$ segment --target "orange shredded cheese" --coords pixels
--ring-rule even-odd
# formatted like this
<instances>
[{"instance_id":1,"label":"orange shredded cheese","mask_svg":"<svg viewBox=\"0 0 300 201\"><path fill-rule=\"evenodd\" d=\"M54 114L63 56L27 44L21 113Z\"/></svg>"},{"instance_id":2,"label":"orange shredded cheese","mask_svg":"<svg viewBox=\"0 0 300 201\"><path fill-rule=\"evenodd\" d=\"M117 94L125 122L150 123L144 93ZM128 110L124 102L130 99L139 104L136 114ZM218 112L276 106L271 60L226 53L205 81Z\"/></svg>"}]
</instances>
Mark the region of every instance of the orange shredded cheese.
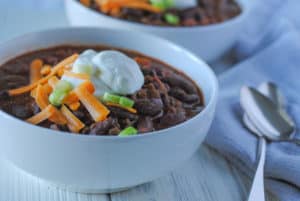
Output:
<instances>
[{"instance_id":1,"label":"orange shredded cheese","mask_svg":"<svg viewBox=\"0 0 300 201\"><path fill-rule=\"evenodd\" d=\"M75 54L65 59L58 64L54 67L53 68L50 74L43 78L31 84L20 88L14 89L8 91L10 96L14 96L26 93L30 91L36 87L40 84L43 84L48 81L49 78L56 74L58 70L59 70L65 66L71 64L69 63L73 63L78 57L78 54Z\"/></svg>"},{"instance_id":2,"label":"orange shredded cheese","mask_svg":"<svg viewBox=\"0 0 300 201\"><path fill-rule=\"evenodd\" d=\"M74 91L72 91L64 98L63 103L69 105L75 102L78 102L79 100L79 99Z\"/></svg>"},{"instance_id":3,"label":"orange shredded cheese","mask_svg":"<svg viewBox=\"0 0 300 201\"><path fill-rule=\"evenodd\" d=\"M59 80L56 76L52 76L54 77L49 78L48 83L51 87L53 89L55 89L56 84L60 81Z\"/></svg>"},{"instance_id":4,"label":"orange shredded cheese","mask_svg":"<svg viewBox=\"0 0 300 201\"><path fill-rule=\"evenodd\" d=\"M42 110L44 109L49 105L48 96L45 91L42 85L38 85L36 89L35 98L35 100L40 109Z\"/></svg>"},{"instance_id":5,"label":"orange shredded cheese","mask_svg":"<svg viewBox=\"0 0 300 201\"><path fill-rule=\"evenodd\" d=\"M59 110L55 108L55 112L54 113L49 119L50 121L54 122L54 123L59 125L63 125L67 124L67 121L65 117Z\"/></svg>"},{"instance_id":6,"label":"orange shredded cheese","mask_svg":"<svg viewBox=\"0 0 300 201\"><path fill-rule=\"evenodd\" d=\"M124 107L124 106L114 103L108 102L106 104L107 106L118 107L122 109L127 110L129 112L136 114L137 112L137 110L133 108Z\"/></svg>"},{"instance_id":7,"label":"orange shredded cheese","mask_svg":"<svg viewBox=\"0 0 300 201\"><path fill-rule=\"evenodd\" d=\"M44 86L40 85L38 85L38 87L36 89L35 100L40 109L42 110L49 106L50 105L49 103L47 91L46 91ZM61 125L65 125L67 122L65 118L61 113L60 111L55 108L55 112L54 113L49 119L51 121L57 124Z\"/></svg>"},{"instance_id":8,"label":"orange shredded cheese","mask_svg":"<svg viewBox=\"0 0 300 201\"><path fill-rule=\"evenodd\" d=\"M65 71L65 70L66 69L62 68L58 70L57 75L58 77L62 77Z\"/></svg>"},{"instance_id":9,"label":"orange shredded cheese","mask_svg":"<svg viewBox=\"0 0 300 201\"><path fill-rule=\"evenodd\" d=\"M78 97L81 102L85 107L88 111L92 117L96 122L103 121L106 119L110 112L101 102L86 89L86 84L84 83L75 88L74 91Z\"/></svg>"},{"instance_id":10,"label":"orange shredded cheese","mask_svg":"<svg viewBox=\"0 0 300 201\"><path fill-rule=\"evenodd\" d=\"M52 92L53 90L51 86L47 83L43 85L44 90L47 95L49 96Z\"/></svg>"},{"instance_id":11,"label":"orange shredded cheese","mask_svg":"<svg viewBox=\"0 0 300 201\"><path fill-rule=\"evenodd\" d=\"M151 62L148 58L140 57L135 57L134 60L138 63L144 66L146 66L150 64Z\"/></svg>"},{"instance_id":12,"label":"orange shredded cheese","mask_svg":"<svg viewBox=\"0 0 300 201\"><path fill-rule=\"evenodd\" d=\"M33 83L37 81L42 77L40 72L43 65L43 61L40 59L36 59L32 61L30 65L30 83Z\"/></svg>"},{"instance_id":13,"label":"orange shredded cheese","mask_svg":"<svg viewBox=\"0 0 300 201\"><path fill-rule=\"evenodd\" d=\"M49 65L44 65L41 70L41 72L40 70L41 75L45 76L51 73L51 71L52 67Z\"/></svg>"},{"instance_id":14,"label":"orange shredded cheese","mask_svg":"<svg viewBox=\"0 0 300 201\"><path fill-rule=\"evenodd\" d=\"M62 75L69 77L80 79L85 80L89 80L90 78L91 77L87 74L81 73L76 73L69 71L64 71L64 74Z\"/></svg>"},{"instance_id":15,"label":"orange shredded cheese","mask_svg":"<svg viewBox=\"0 0 300 201\"><path fill-rule=\"evenodd\" d=\"M52 90L52 87L47 83L43 85L43 89L44 91L47 95L51 94ZM37 88L36 88L32 90L30 94L32 98L36 98L36 94Z\"/></svg>"},{"instance_id":16,"label":"orange shredded cheese","mask_svg":"<svg viewBox=\"0 0 300 201\"><path fill-rule=\"evenodd\" d=\"M26 120L29 123L34 124L38 124L46 120L52 116L55 112L56 108L51 105L48 105L47 107L37 114Z\"/></svg>"},{"instance_id":17,"label":"orange shredded cheese","mask_svg":"<svg viewBox=\"0 0 300 201\"><path fill-rule=\"evenodd\" d=\"M144 0L109 0L111 1L96 0L96 2L102 12L107 13L112 12L113 15L117 15L120 14L116 12L120 11L120 8L124 7L138 9L145 10L151 12L157 13L161 12L161 9L157 7L151 5L148 1Z\"/></svg>"},{"instance_id":18,"label":"orange shredded cheese","mask_svg":"<svg viewBox=\"0 0 300 201\"><path fill-rule=\"evenodd\" d=\"M155 7L149 4L141 2L132 2L130 3L129 3L125 5L122 6L124 7L138 9L139 9L155 13L160 13L161 11L161 9L157 7Z\"/></svg>"},{"instance_id":19,"label":"orange shredded cheese","mask_svg":"<svg viewBox=\"0 0 300 201\"><path fill-rule=\"evenodd\" d=\"M95 88L92 82L90 81L86 81L82 83L81 86L81 87L86 89L89 93L93 94L95 92Z\"/></svg>"},{"instance_id":20,"label":"orange shredded cheese","mask_svg":"<svg viewBox=\"0 0 300 201\"><path fill-rule=\"evenodd\" d=\"M35 100L36 94L36 88L32 90L31 90L30 94L32 98L34 98Z\"/></svg>"},{"instance_id":21,"label":"orange shredded cheese","mask_svg":"<svg viewBox=\"0 0 300 201\"><path fill-rule=\"evenodd\" d=\"M73 111L77 111L79 109L80 105L81 105L79 101L72 103L68 105L71 110Z\"/></svg>"},{"instance_id":22,"label":"orange shredded cheese","mask_svg":"<svg viewBox=\"0 0 300 201\"><path fill-rule=\"evenodd\" d=\"M87 7L90 7L91 5L91 0L80 0L80 3Z\"/></svg>"},{"instance_id":23,"label":"orange shredded cheese","mask_svg":"<svg viewBox=\"0 0 300 201\"><path fill-rule=\"evenodd\" d=\"M63 105L61 108L61 113L65 116L67 121L67 125L70 130L71 131L75 133L78 133L81 129L85 127L85 124L80 121L67 107Z\"/></svg>"},{"instance_id":24,"label":"orange shredded cheese","mask_svg":"<svg viewBox=\"0 0 300 201\"><path fill-rule=\"evenodd\" d=\"M114 16L118 16L120 14L121 10L119 7L114 7L116 8L112 8L110 12L111 15Z\"/></svg>"},{"instance_id":25,"label":"orange shredded cheese","mask_svg":"<svg viewBox=\"0 0 300 201\"><path fill-rule=\"evenodd\" d=\"M74 91L73 89L68 95L64 98L63 103L68 105L69 106L74 103L79 102L79 98L78 97ZM93 94L95 90L95 88L92 82L88 81L87 81L83 83L82 82L82 86L90 93Z\"/></svg>"}]
</instances>

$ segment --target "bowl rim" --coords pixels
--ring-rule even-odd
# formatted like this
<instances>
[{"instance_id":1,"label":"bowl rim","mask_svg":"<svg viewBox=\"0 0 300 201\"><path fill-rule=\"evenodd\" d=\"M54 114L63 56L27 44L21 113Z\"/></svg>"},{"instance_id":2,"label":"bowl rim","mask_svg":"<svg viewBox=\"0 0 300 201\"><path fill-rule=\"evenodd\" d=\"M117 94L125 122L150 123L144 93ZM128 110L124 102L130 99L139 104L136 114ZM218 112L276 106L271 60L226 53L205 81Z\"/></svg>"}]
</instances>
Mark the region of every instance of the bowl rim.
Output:
<instances>
[{"instance_id":1,"label":"bowl rim","mask_svg":"<svg viewBox=\"0 0 300 201\"><path fill-rule=\"evenodd\" d=\"M203 31L207 30L207 31L211 30L212 31L220 29L231 24L235 24L239 23L245 19L248 14L250 10L250 3L247 3L242 0L236 0L241 8L242 8L242 12L238 15L232 18L226 20L222 22L213 24L206 25L200 26L202 25L194 26L182 26L178 27L166 26L150 25L137 22L120 19L114 17L108 16L100 12L98 12L90 8L86 7L76 0L65 0L65 4L72 3L73 3L80 7L91 14L91 13L96 14L105 19L120 23L124 23L124 25L142 28L146 31L168 31L172 32L176 31L181 32L198 31L203 30Z\"/></svg>"},{"instance_id":2,"label":"bowl rim","mask_svg":"<svg viewBox=\"0 0 300 201\"><path fill-rule=\"evenodd\" d=\"M47 128L42 127L28 123L23 120L17 118L1 110L0 111L0 118L4 118L10 120L15 121L36 130L41 130L48 131L47 134L51 135L68 136L72 138L87 139L87 138L91 139L112 140L116 140L125 141L133 139L138 139L156 136L163 135L171 134L173 130L174 130L187 125L201 117L207 115L214 105L217 100L219 87L218 80L214 72L211 68L205 61L198 57L193 53L185 48L177 44L163 38L150 34L146 33L127 30L118 30L110 28L88 27L67 27L65 28L52 28L34 32L23 34L8 40L0 44L0 47L4 46L8 43L12 43L16 40L24 40L24 38L35 35L39 35L47 33L63 32L84 31L104 31L125 32L128 34L137 34L156 40L159 44L163 43L172 49L180 49L182 53L195 62L199 64L202 68L206 68L207 72L211 77L211 82L212 90L210 98L206 105L204 107L202 111L190 119L171 127L143 134L136 135L124 137L99 135L101 136L93 135L75 134L71 132L58 131ZM9 57L7 61L11 59L15 58L19 55L12 56L14 57ZM56 46L63 45L63 43L53 45ZM43 48L39 48L32 51L37 51ZM0 65L4 64L6 61L0 63ZM202 86L196 85L201 89ZM186 73L184 69L180 70ZM25 51L21 55L27 52ZM174 68L178 70L175 66Z\"/></svg>"}]
</instances>

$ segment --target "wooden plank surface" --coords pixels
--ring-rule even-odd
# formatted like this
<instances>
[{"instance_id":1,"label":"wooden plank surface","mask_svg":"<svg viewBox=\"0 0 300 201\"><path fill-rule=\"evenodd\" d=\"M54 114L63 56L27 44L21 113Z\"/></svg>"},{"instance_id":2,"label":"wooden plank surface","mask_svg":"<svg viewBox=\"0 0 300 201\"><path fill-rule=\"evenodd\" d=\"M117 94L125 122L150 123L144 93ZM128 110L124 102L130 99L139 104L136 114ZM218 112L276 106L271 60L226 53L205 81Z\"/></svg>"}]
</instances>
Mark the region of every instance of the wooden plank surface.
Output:
<instances>
[{"instance_id":1,"label":"wooden plank surface","mask_svg":"<svg viewBox=\"0 0 300 201\"><path fill-rule=\"evenodd\" d=\"M143 200L148 201L164 201L168 200L177 201L217 201L244 200L245 196L244 192L241 191L233 175L230 167L226 161L206 148L201 148L185 165L169 175L148 184L136 188L129 191L111 195L113 201L139 201Z\"/></svg>"},{"instance_id":2,"label":"wooden plank surface","mask_svg":"<svg viewBox=\"0 0 300 201\"><path fill-rule=\"evenodd\" d=\"M42 181L25 173L2 161L0 167L0 200L3 201L242 201L246 200L248 190L247 183L231 165L222 157L207 147L201 147L194 156L181 167L172 173L154 181L123 192L104 195L90 195L67 192L54 187L50 187ZM268 201L276 201L272 197Z\"/></svg>"},{"instance_id":3,"label":"wooden plank surface","mask_svg":"<svg viewBox=\"0 0 300 201\"><path fill-rule=\"evenodd\" d=\"M187 201L243 201L247 198L249 186L247 186L244 180L236 169L231 166L224 158L212 150L206 147L202 147L198 151L185 165L172 173L155 181L124 192L112 194L110 199L113 201ZM270 195L268 195L270 201L276 201L276 199Z\"/></svg>"}]
</instances>

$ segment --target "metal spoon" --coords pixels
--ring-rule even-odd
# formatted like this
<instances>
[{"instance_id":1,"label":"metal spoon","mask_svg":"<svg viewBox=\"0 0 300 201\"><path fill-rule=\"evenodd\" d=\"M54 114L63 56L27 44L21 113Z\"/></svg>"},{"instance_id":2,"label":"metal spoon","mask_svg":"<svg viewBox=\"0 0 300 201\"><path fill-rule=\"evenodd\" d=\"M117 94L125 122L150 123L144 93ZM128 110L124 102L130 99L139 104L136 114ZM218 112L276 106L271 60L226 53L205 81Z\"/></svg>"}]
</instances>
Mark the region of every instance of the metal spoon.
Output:
<instances>
[{"instance_id":1,"label":"metal spoon","mask_svg":"<svg viewBox=\"0 0 300 201\"><path fill-rule=\"evenodd\" d=\"M275 84L269 82L265 82L260 85L259 84L258 91L260 92L270 99L270 100L274 102L278 108L285 108L285 101L283 96L279 90L276 89L278 89L276 85L275 87ZM246 113L244 113L243 117L243 121L247 128L254 133L259 134L260 136L264 136L263 135L250 120Z\"/></svg>"},{"instance_id":2,"label":"metal spoon","mask_svg":"<svg viewBox=\"0 0 300 201\"><path fill-rule=\"evenodd\" d=\"M241 104L247 115L248 116L244 116L244 121L251 131L259 137L259 141L258 152L257 156L259 160L257 168L251 189L249 196L248 201L258 201L256 200L265 201L264 184L264 166L266 154L266 141L265 137L269 139L276 139L284 138L291 135L294 131L294 125L288 119L283 117L280 112L277 105L268 98L255 89L247 87L243 87L241 91ZM266 88L262 87L264 89L268 89L269 87ZM273 98L278 100L278 98Z\"/></svg>"},{"instance_id":3,"label":"metal spoon","mask_svg":"<svg viewBox=\"0 0 300 201\"><path fill-rule=\"evenodd\" d=\"M267 97L276 104L276 106L280 109L285 109L285 99L283 95L275 83L269 82L265 82L261 84L260 84L258 88L258 91L265 95Z\"/></svg>"},{"instance_id":4,"label":"metal spoon","mask_svg":"<svg viewBox=\"0 0 300 201\"><path fill-rule=\"evenodd\" d=\"M252 184L250 192L248 197L248 201L265 201L264 174L264 169L266 154L266 141L264 137L260 137L259 140L259 142L257 150L257 159L258 163L257 168Z\"/></svg>"},{"instance_id":5,"label":"metal spoon","mask_svg":"<svg viewBox=\"0 0 300 201\"><path fill-rule=\"evenodd\" d=\"M258 87L258 91L265 95L267 97L274 103L278 110L281 115L285 120L293 129L294 131L295 125L293 121L290 116L286 113L285 108L285 102L284 97L278 88L274 83L267 82L262 84ZM265 136L268 140L273 141L286 141L293 142L297 144L300 144L300 140L296 139L291 139L292 135L295 132L288 132L288 133L284 135L283 133L277 132L275 135L271 133L267 132L264 135L261 130L265 130L257 128L260 127L250 120L246 113L245 113L243 117L243 120L248 129L252 131L254 133ZM265 104L269 104L273 105L271 103L267 103Z\"/></svg>"},{"instance_id":6,"label":"metal spoon","mask_svg":"<svg viewBox=\"0 0 300 201\"><path fill-rule=\"evenodd\" d=\"M266 141L262 132L258 130L254 124L252 123L247 114L244 114L243 118L244 122L249 129L255 134L259 137L259 143L257 149L257 157L256 161L258 161L257 169L255 174L250 192L248 197L248 201L257 201L257 200L261 201L265 201L264 180L264 168L266 153ZM241 90L241 104L242 102L243 90L242 92Z\"/></svg>"}]
</instances>

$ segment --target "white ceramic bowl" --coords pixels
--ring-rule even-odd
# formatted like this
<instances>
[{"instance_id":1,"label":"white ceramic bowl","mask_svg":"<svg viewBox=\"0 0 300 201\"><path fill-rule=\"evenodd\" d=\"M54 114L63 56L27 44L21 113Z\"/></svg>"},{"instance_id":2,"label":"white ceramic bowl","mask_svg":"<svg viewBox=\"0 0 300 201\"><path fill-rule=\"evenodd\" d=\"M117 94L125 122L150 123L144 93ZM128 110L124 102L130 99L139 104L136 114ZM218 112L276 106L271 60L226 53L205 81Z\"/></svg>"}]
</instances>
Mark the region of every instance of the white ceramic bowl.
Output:
<instances>
[{"instance_id":1,"label":"white ceramic bowl","mask_svg":"<svg viewBox=\"0 0 300 201\"><path fill-rule=\"evenodd\" d=\"M172 41L190 50L205 60L210 62L215 60L227 51L233 46L242 30L244 23L247 18L251 1L247 0L238 0L243 10L242 14L232 19L219 24L205 26L187 27L164 27L148 25L126 21L107 16L83 6L76 0L65 0L66 13L70 23L74 26L91 26L130 30L148 32Z\"/></svg>"},{"instance_id":2,"label":"white ceramic bowl","mask_svg":"<svg viewBox=\"0 0 300 201\"><path fill-rule=\"evenodd\" d=\"M202 112L190 120L171 128L147 134L123 138L104 136L90 136L70 134L43 128L26 123L0 111L0 119L1 123L0 132L1 137L0 144L0 151L7 159L20 168L31 174L62 188L78 192L93 193L117 191L147 182L167 173L186 161L196 150L205 138L213 118L217 99L218 86L216 77L210 68L203 61L184 49L165 40L155 37L135 32L88 28L72 28L68 29L60 29L29 34L20 37L0 45L0 64L25 52L63 44L103 44L135 50L166 62L184 72L194 80L202 89L206 100L206 107Z\"/></svg>"}]
</instances>

